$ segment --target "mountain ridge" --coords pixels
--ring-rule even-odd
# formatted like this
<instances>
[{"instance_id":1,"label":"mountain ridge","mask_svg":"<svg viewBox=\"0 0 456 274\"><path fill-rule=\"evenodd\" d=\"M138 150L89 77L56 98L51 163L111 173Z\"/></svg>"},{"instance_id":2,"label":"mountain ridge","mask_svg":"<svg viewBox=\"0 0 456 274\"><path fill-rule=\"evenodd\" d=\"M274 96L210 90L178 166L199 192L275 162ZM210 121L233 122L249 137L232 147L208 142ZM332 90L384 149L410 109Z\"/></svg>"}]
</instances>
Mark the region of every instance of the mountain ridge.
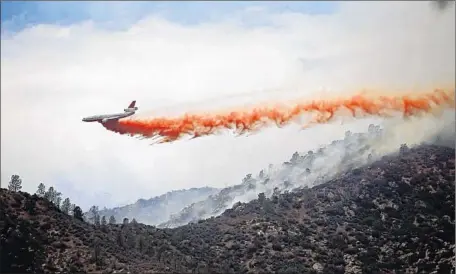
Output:
<instances>
[{"instance_id":1,"label":"mountain ridge","mask_svg":"<svg viewBox=\"0 0 456 274\"><path fill-rule=\"evenodd\" d=\"M158 225L161 228L172 228L202 219L218 215L238 202L247 201L256 198L260 192L264 192L267 198L274 193L301 187L311 187L322 183L353 167L362 165L370 162L377 158L374 145L381 142L383 137L383 130L377 125L370 124L367 133L354 133L347 131L344 139L335 141L314 151L309 151L303 156L296 151L289 161L275 167L271 164L268 169L264 169L256 176L249 174L244 178L242 183L225 188L204 200L190 204L184 208L177 214L173 214L169 220Z\"/></svg>"},{"instance_id":2,"label":"mountain ridge","mask_svg":"<svg viewBox=\"0 0 456 274\"><path fill-rule=\"evenodd\" d=\"M310 188L303 188L273 194L269 199L261 192L256 199L246 203L241 202L217 216L171 229L163 229L136 223L100 225L89 224L66 215L50 202L36 195L0 189L1 251L1 272L90 272L117 273L121 272L164 273L208 272L215 273L389 273L398 271L408 273L454 273L455 223L454 213L455 207L455 149L430 145L421 145L411 148L403 147L396 153L381 158L361 167L352 169L326 182Z\"/></svg>"},{"instance_id":3,"label":"mountain ridge","mask_svg":"<svg viewBox=\"0 0 456 274\"><path fill-rule=\"evenodd\" d=\"M206 187L182 189L170 191L164 194L147 199L140 198L135 203L112 208L105 208L98 211L98 215L108 217L112 216L116 219L118 223L121 223L124 218L128 218L130 220L134 219L139 222L150 225L154 225L168 219L169 216L189 204L200 201L213 194L217 193L220 189L206 186ZM86 214L91 215L88 211Z\"/></svg>"}]
</instances>

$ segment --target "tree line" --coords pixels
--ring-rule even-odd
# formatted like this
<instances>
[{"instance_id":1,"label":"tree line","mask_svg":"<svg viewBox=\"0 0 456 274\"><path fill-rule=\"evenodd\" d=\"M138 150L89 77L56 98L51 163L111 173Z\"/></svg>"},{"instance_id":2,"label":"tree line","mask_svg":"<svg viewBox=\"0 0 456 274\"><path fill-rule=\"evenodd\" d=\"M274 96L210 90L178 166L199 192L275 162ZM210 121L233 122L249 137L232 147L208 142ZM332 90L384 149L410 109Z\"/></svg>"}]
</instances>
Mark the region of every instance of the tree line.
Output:
<instances>
[{"instance_id":1,"label":"tree line","mask_svg":"<svg viewBox=\"0 0 456 274\"><path fill-rule=\"evenodd\" d=\"M108 220L105 216L100 216L98 206L92 206L88 212L84 214L81 208L72 202L69 197L62 199L62 193L56 190L56 188L52 186L46 189L46 186L42 183L40 183L37 188L35 195L48 201L54 205L58 209L62 212L78 220L92 224L98 229L104 232L108 232L108 225L114 225L117 223L115 217L111 215ZM146 250L146 242L144 237L142 236L137 237L130 228L130 223L133 227L138 223L134 218L130 221L128 218L124 218L122 224L121 229L116 235L116 241L122 248L136 248L142 252ZM97 237L93 245L92 259L98 267L104 265L106 260L103 254L99 240ZM12 175L8 185L8 190L14 192L19 192L22 188L22 180L19 175ZM37 205L33 199L26 199L25 207L29 214L34 214Z\"/></svg>"},{"instance_id":2,"label":"tree line","mask_svg":"<svg viewBox=\"0 0 456 274\"><path fill-rule=\"evenodd\" d=\"M85 216L85 215L80 207L73 203L71 201L69 197L66 197L62 202L62 193L58 191L52 186L47 189L43 183L40 183L35 194L39 197L46 199L59 209L64 213L82 221L83 221L95 224L96 226L105 225L109 222L109 224L116 224L116 220L114 216L110 216L108 222L105 216L100 217L99 213L98 206L92 206L89 211L90 217ZM15 192L21 191L22 187L22 180L19 175L12 175L8 185L8 190ZM128 219L124 219L123 224L128 223ZM132 222L136 222L134 219Z\"/></svg>"},{"instance_id":3,"label":"tree line","mask_svg":"<svg viewBox=\"0 0 456 274\"><path fill-rule=\"evenodd\" d=\"M101 216L99 213L99 207L94 205L89 210L88 215L89 215L86 219L86 221L95 225L96 226L103 226L107 224L116 224L116 220L114 216L112 214L109 218L109 220L106 219L106 216ZM133 224L137 224L137 222L134 217L131 221L127 218L124 218L122 222L125 225L130 223Z\"/></svg>"}]
</instances>

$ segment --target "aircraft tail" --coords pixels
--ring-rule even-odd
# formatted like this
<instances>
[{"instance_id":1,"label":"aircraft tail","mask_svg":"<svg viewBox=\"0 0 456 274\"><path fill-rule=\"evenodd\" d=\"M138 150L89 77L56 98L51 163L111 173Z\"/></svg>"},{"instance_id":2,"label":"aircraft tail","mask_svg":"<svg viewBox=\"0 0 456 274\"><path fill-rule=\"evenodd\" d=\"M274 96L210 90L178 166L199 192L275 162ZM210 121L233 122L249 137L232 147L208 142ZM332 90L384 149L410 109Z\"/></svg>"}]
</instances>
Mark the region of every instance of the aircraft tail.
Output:
<instances>
[{"instance_id":1,"label":"aircraft tail","mask_svg":"<svg viewBox=\"0 0 456 274\"><path fill-rule=\"evenodd\" d=\"M136 100L133 100L128 107L129 108L134 108L135 106Z\"/></svg>"},{"instance_id":2,"label":"aircraft tail","mask_svg":"<svg viewBox=\"0 0 456 274\"><path fill-rule=\"evenodd\" d=\"M135 106L136 101L134 101L136 100L132 101L126 109L123 110L126 112L132 112L134 113L137 109L138 111L138 107Z\"/></svg>"}]
</instances>

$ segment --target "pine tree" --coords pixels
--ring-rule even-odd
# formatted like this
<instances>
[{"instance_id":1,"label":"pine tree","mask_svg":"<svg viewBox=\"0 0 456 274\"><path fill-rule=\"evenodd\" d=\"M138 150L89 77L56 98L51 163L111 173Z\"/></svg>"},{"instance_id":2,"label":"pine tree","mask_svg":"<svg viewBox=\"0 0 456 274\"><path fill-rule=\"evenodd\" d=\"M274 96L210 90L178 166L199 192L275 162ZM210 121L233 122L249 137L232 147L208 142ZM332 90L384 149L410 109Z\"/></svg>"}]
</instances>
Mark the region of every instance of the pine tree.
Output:
<instances>
[{"instance_id":1,"label":"pine tree","mask_svg":"<svg viewBox=\"0 0 456 274\"><path fill-rule=\"evenodd\" d=\"M264 170L261 170L259 174L259 178L262 179L265 177Z\"/></svg>"},{"instance_id":2,"label":"pine tree","mask_svg":"<svg viewBox=\"0 0 456 274\"><path fill-rule=\"evenodd\" d=\"M53 200L51 201L55 206L59 207L61 202L61 194L62 196L61 192L59 192L55 190L54 191Z\"/></svg>"},{"instance_id":3,"label":"pine tree","mask_svg":"<svg viewBox=\"0 0 456 274\"><path fill-rule=\"evenodd\" d=\"M89 220L92 221L93 224L97 224L97 219L98 221L98 225L99 223L99 213L98 206L94 206L96 205L92 206L89 210L90 215Z\"/></svg>"},{"instance_id":4,"label":"pine tree","mask_svg":"<svg viewBox=\"0 0 456 274\"><path fill-rule=\"evenodd\" d=\"M101 220L101 224L102 226L106 226L107 224L106 217L104 216L102 216Z\"/></svg>"},{"instance_id":5,"label":"pine tree","mask_svg":"<svg viewBox=\"0 0 456 274\"><path fill-rule=\"evenodd\" d=\"M43 183L40 183L38 187L38 188L37 192L36 192L39 197L44 197L46 191L45 186Z\"/></svg>"},{"instance_id":6,"label":"pine tree","mask_svg":"<svg viewBox=\"0 0 456 274\"><path fill-rule=\"evenodd\" d=\"M55 198L55 191L53 186L51 186L46 192L44 196L44 198L48 200L49 202L53 202Z\"/></svg>"},{"instance_id":7,"label":"pine tree","mask_svg":"<svg viewBox=\"0 0 456 274\"><path fill-rule=\"evenodd\" d=\"M100 226L101 221L100 220L100 215L98 214L96 214L94 218L94 223L96 226Z\"/></svg>"},{"instance_id":8,"label":"pine tree","mask_svg":"<svg viewBox=\"0 0 456 274\"><path fill-rule=\"evenodd\" d=\"M258 196L258 200L260 204L263 204L266 199L265 195L262 191L262 193L259 193Z\"/></svg>"},{"instance_id":9,"label":"pine tree","mask_svg":"<svg viewBox=\"0 0 456 274\"><path fill-rule=\"evenodd\" d=\"M292 156L291 160L290 161L291 163L296 164L298 160L300 155L299 156L298 152L295 152Z\"/></svg>"},{"instance_id":10,"label":"pine tree","mask_svg":"<svg viewBox=\"0 0 456 274\"><path fill-rule=\"evenodd\" d=\"M71 204L70 207L69 214L72 216L74 216L74 210L76 206L75 204Z\"/></svg>"},{"instance_id":11,"label":"pine tree","mask_svg":"<svg viewBox=\"0 0 456 274\"><path fill-rule=\"evenodd\" d=\"M70 213L70 209L71 205L70 200L69 198L65 198L65 199L62 204L61 207L61 211L66 214L69 214Z\"/></svg>"},{"instance_id":12,"label":"pine tree","mask_svg":"<svg viewBox=\"0 0 456 274\"><path fill-rule=\"evenodd\" d=\"M84 215L80 207L79 206L75 206L74 211L73 209L73 214L74 218L75 218L81 221L84 221L83 216L84 218Z\"/></svg>"},{"instance_id":13,"label":"pine tree","mask_svg":"<svg viewBox=\"0 0 456 274\"><path fill-rule=\"evenodd\" d=\"M109 224L116 224L116 220L114 216L111 215L109 219Z\"/></svg>"},{"instance_id":14,"label":"pine tree","mask_svg":"<svg viewBox=\"0 0 456 274\"><path fill-rule=\"evenodd\" d=\"M106 216L103 215L101 219L101 229L103 232L107 232L108 230L107 221Z\"/></svg>"},{"instance_id":15,"label":"pine tree","mask_svg":"<svg viewBox=\"0 0 456 274\"><path fill-rule=\"evenodd\" d=\"M11 177L11 181L9 182L8 189L15 192L20 191L22 187L21 184L22 184L22 180L21 180L19 175L12 175Z\"/></svg>"},{"instance_id":16,"label":"pine tree","mask_svg":"<svg viewBox=\"0 0 456 274\"><path fill-rule=\"evenodd\" d=\"M57 197L55 203L56 207L59 208L60 208L60 206L62 198L61 197Z\"/></svg>"}]
</instances>

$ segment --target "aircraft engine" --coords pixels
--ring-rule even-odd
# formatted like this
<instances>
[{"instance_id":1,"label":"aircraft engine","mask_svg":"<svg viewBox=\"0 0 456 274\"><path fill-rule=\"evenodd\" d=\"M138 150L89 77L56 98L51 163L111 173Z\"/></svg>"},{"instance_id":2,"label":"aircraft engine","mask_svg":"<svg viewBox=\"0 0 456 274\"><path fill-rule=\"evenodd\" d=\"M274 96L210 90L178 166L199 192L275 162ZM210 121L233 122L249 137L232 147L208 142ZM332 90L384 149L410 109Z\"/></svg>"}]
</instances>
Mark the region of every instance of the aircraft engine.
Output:
<instances>
[{"instance_id":1,"label":"aircraft engine","mask_svg":"<svg viewBox=\"0 0 456 274\"><path fill-rule=\"evenodd\" d=\"M127 108L123 110L126 112L132 112L138 109L139 108L135 107L133 108Z\"/></svg>"}]
</instances>

